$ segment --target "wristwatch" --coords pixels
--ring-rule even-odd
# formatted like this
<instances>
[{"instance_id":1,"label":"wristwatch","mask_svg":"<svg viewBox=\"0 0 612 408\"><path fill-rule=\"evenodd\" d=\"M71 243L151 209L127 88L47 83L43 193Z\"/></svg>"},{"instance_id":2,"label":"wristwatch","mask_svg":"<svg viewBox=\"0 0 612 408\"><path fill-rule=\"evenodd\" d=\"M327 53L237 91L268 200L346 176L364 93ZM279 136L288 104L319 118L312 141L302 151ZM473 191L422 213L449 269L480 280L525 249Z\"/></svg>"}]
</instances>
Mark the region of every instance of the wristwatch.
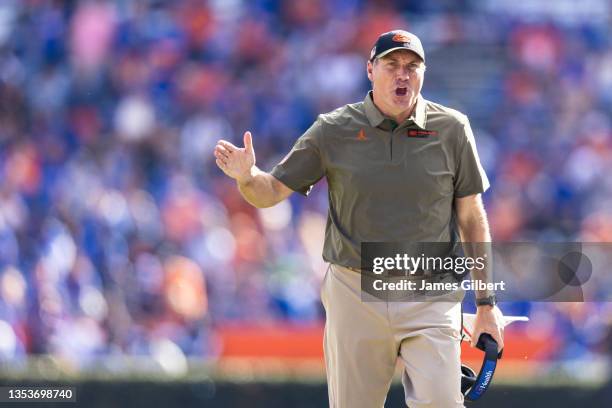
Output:
<instances>
[{"instance_id":1,"label":"wristwatch","mask_svg":"<svg viewBox=\"0 0 612 408\"><path fill-rule=\"evenodd\" d=\"M476 299L476 305L479 306L488 305L494 307L497 303L497 301L495 295L490 295L490 296L483 298Z\"/></svg>"}]
</instances>

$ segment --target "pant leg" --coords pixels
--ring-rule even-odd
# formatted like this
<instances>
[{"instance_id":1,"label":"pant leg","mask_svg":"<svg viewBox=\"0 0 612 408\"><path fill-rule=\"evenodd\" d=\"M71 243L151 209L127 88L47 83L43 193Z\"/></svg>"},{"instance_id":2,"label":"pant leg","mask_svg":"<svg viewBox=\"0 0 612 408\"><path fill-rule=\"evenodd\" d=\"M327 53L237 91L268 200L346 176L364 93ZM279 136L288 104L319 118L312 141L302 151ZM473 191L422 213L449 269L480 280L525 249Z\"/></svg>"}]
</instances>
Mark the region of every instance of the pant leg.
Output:
<instances>
[{"instance_id":1,"label":"pant leg","mask_svg":"<svg viewBox=\"0 0 612 408\"><path fill-rule=\"evenodd\" d=\"M398 329L397 338L400 342L400 357L405 365L402 380L405 392L406 404L411 408L455 408L464 407L464 399L460 389L461 376L460 371L460 304L453 302L433 302L409 303L392 306L393 310L398 312L391 317L399 319L397 325ZM407 319L409 314L413 319Z\"/></svg>"},{"instance_id":2,"label":"pant leg","mask_svg":"<svg viewBox=\"0 0 612 408\"><path fill-rule=\"evenodd\" d=\"M321 291L321 297L326 313L326 319L324 339L324 348L330 408L379 408L383 407L393 376L398 354L398 348L388 321L387 302L363 302L361 298L361 287L360 274L337 265L332 264L328 270Z\"/></svg>"}]
</instances>

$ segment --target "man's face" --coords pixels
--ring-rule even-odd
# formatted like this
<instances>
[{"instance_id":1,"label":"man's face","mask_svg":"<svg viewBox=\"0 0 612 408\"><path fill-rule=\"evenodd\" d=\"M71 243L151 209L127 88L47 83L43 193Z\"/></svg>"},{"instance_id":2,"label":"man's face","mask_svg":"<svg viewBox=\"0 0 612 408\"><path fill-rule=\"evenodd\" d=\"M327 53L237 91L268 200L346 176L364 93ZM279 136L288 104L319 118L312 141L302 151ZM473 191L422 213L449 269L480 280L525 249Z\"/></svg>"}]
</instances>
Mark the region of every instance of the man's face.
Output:
<instances>
[{"instance_id":1,"label":"man's face","mask_svg":"<svg viewBox=\"0 0 612 408\"><path fill-rule=\"evenodd\" d=\"M374 100L378 107L386 114L396 115L412 108L421 90L423 84L425 65L418 55L408 50L398 50L367 64L368 77L372 83L372 87L374 94Z\"/></svg>"}]
</instances>

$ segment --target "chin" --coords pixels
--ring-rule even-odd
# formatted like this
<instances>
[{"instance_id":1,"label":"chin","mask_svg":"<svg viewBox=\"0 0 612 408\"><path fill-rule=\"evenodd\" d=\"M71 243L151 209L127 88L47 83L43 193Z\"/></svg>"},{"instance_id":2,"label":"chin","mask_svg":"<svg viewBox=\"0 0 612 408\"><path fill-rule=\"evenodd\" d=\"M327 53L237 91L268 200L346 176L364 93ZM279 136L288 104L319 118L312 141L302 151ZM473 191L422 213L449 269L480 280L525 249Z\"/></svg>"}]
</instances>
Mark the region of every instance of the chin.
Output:
<instances>
[{"instance_id":1,"label":"chin","mask_svg":"<svg viewBox=\"0 0 612 408\"><path fill-rule=\"evenodd\" d=\"M393 100L393 104L397 107L403 109L407 109L411 108L413 100L414 99L410 96L408 95L400 97L394 96Z\"/></svg>"}]
</instances>

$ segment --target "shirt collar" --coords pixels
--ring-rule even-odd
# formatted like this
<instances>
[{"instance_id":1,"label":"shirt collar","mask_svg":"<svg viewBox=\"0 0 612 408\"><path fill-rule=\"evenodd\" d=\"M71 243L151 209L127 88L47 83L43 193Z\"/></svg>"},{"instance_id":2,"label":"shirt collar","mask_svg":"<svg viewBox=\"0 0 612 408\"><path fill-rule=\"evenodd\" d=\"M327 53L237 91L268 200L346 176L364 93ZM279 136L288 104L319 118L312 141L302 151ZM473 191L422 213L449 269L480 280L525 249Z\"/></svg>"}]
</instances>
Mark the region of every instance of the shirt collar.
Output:
<instances>
[{"instance_id":1,"label":"shirt collar","mask_svg":"<svg viewBox=\"0 0 612 408\"><path fill-rule=\"evenodd\" d=\"M426 124L427 118L426 105L428 105L420 93L417 98L415 110L414 115L410 117L416 125L422 129L426 131Z\"/></svg>"},{"instance_id":2,"label":"shirt collar","mask_svg":"<svg viewBox=\"0 0 612 408\"><path fill-rule=\"evenodd\" d=\"M366 116L372 127L378 127L387 119L374 104L372 91L370 89L364 100L364 107ZM421 129L425 130L426 122L426 102L420 93L417 98L414 114L406 120L411 120Z\"/></svg>"},{"instance_id":3,"label":"shirt collar","mask_svg":"<svg viewBox=\"0 0 612 408\"><path fill-rule=\"evenodd\" d=\"M375 105L373 101L373 92L369 91L365 98L364 103L364 108L366 116L370 123L372 127L378 127L385 119L385 117Z\"/></svg>"}]
</instances>

